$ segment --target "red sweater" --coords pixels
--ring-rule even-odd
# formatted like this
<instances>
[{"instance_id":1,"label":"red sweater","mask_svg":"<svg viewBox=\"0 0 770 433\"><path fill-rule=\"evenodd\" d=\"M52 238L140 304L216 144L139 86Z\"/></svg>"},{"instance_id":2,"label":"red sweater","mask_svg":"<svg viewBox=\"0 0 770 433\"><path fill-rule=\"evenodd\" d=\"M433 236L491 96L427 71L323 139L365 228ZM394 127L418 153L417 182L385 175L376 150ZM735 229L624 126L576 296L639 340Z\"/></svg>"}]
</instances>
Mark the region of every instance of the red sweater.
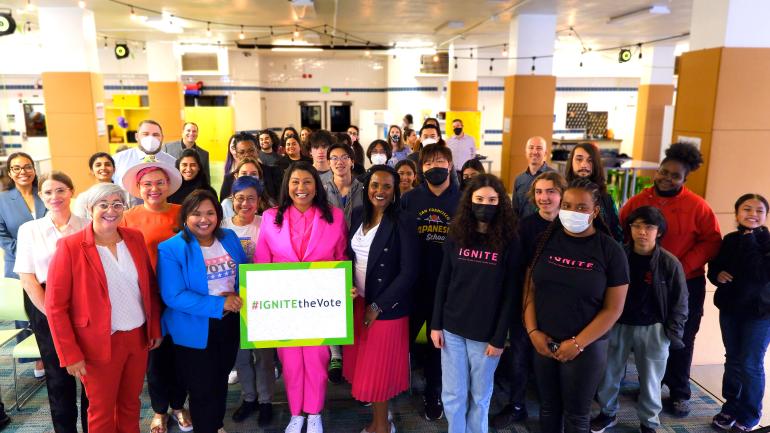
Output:
<instances>
[{"instance_id":1,"label":"red sweater","mask_svg":"<svg viewBox=\"0 0 770 433\"><path fill-rule=\"evenodd\" d=\"M681 261L687 280L704 275L704 265L716 255L721 245L721 235L719 226L716 216L705 200L684 187L676 197L662 197L655 193L654 187L650 187L633 196L622 208L620 212L621 225L625 227L627 218L632 211L646 205L653 206L661 210L667 222L668 229L661 241L661 246L676 256Z\"/></svg>"}]
</instances>

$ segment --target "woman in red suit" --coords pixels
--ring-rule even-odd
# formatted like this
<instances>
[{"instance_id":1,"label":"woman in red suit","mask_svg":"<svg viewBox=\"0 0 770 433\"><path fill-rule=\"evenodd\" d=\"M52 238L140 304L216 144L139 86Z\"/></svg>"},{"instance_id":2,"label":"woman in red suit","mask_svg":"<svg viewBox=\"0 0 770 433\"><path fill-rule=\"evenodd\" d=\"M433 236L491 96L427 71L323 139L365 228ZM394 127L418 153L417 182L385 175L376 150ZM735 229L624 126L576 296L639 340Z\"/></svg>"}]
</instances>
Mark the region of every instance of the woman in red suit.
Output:
<instances>
[{"instance_id":1,"label":"woman in red suit","mask_svg":"<svg viewBox=\"0 0 770 433\"><path fill-rule=\"evenodd\" d=\"M62 366L72 375L81 380L91 401L88 411L88 424L90 433L139 433L140 395L147 366L148 351L157 347L161 343L160 320L160 305L157 284L141 232L119 226L127 203L125 193L119 186L112 184L98 184L89 189L87 207L93 222L81 231L61 239L49 267L45 306L55 347Z\"/></svg>"}]
</instances>

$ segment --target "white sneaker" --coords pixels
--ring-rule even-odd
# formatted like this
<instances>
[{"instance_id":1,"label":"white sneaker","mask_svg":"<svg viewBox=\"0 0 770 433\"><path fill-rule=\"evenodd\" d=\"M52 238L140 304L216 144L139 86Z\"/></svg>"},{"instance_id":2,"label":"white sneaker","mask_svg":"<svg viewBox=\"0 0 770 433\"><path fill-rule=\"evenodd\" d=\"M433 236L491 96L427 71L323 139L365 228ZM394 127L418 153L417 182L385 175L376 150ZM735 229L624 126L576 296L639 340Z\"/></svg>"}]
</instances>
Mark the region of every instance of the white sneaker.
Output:
<instances>
[{"instance_id":1,"label":"white sneaker","mask_svg":"<svg viewBox=\"0 0 770 433\"><path fill-rule=\"evenodd\" d=\"M301 433L302 428L304 424L304 416L292 416L289 423L285 429L285 433Z\"/></svg>"},{"instance_id":2,"label":"white sneaker","mask_svg":"<svg viewBox=\"0 0 770 433\"><path fill-rule=\"evenodd\" d=\"M323 427L320 413L316 415L308 415L308 422L307 433L323 433Z\"/></svg>"},{"instance_id":3,"label":"white sneaker","mask_svg":"<svg viewBox=\"0 0 770 433\"><path fill-rule=\"evenodd\" d=\"M227 433L227 431L223 428L219 428L217 432L218 433Z\"/></svg>"},{"instance_id":4,"label":"white sneaker","mask_svg":"<svg viewBox=\"0 0 770 433\"><path fill-rule=\"evenodd\" d=\"M43 369L34 369L33 374L34 372L34 377L37 379L41 379L45 377L45 370Z\"/></svg>"},{"instance_id":5,"label":"white sneaker","mask_svg":"<svg viewBox=\"0 0 770 433\"><path fill-rule=\"evenodd\" d=\"M238 375L236 370L233 370L229 373L228 378L228 384L235 384L239 382L239 380Z\"/></svg>"}]
</instances>

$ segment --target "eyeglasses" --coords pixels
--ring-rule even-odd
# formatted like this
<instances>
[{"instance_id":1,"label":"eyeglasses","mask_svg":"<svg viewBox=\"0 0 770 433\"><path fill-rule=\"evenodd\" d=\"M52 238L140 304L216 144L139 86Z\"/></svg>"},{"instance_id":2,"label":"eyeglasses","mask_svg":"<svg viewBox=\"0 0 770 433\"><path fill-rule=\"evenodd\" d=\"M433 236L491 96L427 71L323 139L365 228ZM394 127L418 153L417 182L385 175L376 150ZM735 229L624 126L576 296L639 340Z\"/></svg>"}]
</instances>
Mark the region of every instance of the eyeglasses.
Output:
<instances>
[{"instance_id":1,"label":"eyeglasses","mask_svg":"<svg viewBox=\"0 0 770 433\"><path fill-rule=\"evenodd\" d=\"M158 180L160 181L152 182L144 182L140 183L140 188L150 189L154 187L158 187L160 188L165 186L169 184L169 182L165 180Z\"/></svg>"},{"instance_id":2,"label":"eyeglasses","mask_svg":"<svg viewBox=\"0 0 770 433\"><path fill-rule=\"evenodd\" d=\"M126 205L122 202L118 201L111 203L105 201L95 203L95 207L103 211L107 211L110 207L117 212L121 212L125 209Z\"/></svg>"},{"instance_id":3,"label":"eyeglasses","mask_svg":"<svg viewBox=\"0 0 770 433\"><path fill-rule=\"evenodd\" d=\"M41 192L42 195L47 198L51 197L65 194L70 189L68 188L57 188L53 190L46 190Z\"/></svg>"},{"instance_id":4,"label":"eyeglasses","mask_svg":"<svg viewBox=\"0 0 770 433\"><path fill-rule=\"evenodd\" d=\"M243 202L250 203L256 203L258 199L256 196L249 196L245 197L241 196L237 196L235 197L234 198L234 202L239 205L245 203Z\"/></svg>"},{"instance_id":5,"label":"eyeglasses","mask_svg":"<svg viewBox=\"0 0 770 433\"><path fill-rule=\"evenodd\" d=\"M343 155L338 157L336 156L329 158L331 162L337 162L339 161L346 162L350 161L350 159L349 155Z\"/></svg>"},{"instance_id":6,"label":"eyeglasses","mask_svg":"<svg viewBox=\"0 0 770 433\"><path fill-rule=\"evenodd\" d=\"M20 166L12 166L10 167L10 171L15 174L19 174L22 170L25 171L29 172L30 171L34 171L34 166L30 164L26 164L28 165Z\"/></svg>"},{"instance_id":7,"label":"eyeglasses","mask_svg":"<svg viewBox=\"0 0 770 433\"><path fill-rule=\"evenodd\" d=\"M658 173L661 176L669 178L675 181L679 181L684 179L684 177L681 173L677 172L671 172L666 169L662 168L659 168Z\"/></svg>"}]
</instances>

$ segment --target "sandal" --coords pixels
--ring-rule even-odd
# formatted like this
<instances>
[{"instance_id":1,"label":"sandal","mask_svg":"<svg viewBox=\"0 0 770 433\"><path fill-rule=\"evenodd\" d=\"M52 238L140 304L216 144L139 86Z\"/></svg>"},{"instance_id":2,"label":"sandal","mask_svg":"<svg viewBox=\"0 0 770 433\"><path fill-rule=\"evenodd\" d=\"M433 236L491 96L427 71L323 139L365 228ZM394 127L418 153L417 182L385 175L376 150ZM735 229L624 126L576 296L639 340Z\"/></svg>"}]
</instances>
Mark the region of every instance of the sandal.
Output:
<instances>
[{"instance_id":1,"label":"sandal","mask_svg":"<svg viewBox=\"0 0 770 433\"><path fill-rule=\"evenodd\" d=\"M190 414L188 410L183 408L179 410L173 410L172 415L176 421L180 430L184 432L189 432L193 430L193 426Z\"/></svg>"},{"instance_id":2,"label":"sandal","mask_svg":"<svg viewBox=\"0 0 770 433\"><path fill-rule=\"evenodd\" d=\"M167 433L167 427L166 429L168 419L168 415L164 414L158 414L156 413L153 417L150 426L150 433Z\"/></svg>"}]
</instances>

